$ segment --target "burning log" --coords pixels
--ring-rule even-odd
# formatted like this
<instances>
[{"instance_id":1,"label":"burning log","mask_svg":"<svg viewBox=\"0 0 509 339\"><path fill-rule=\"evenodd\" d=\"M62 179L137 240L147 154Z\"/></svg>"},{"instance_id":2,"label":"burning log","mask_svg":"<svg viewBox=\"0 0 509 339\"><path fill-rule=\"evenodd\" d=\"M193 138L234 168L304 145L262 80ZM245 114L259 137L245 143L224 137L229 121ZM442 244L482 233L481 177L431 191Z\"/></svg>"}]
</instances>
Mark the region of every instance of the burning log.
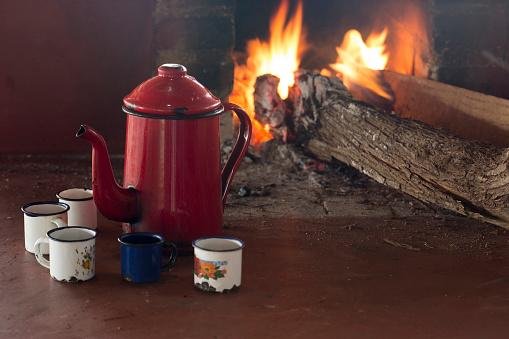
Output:
<instances>
[{"instance_id":1,"label":"burning log","mask_svg":"<svg viewBox=\"0 0 509 339\"><path fill-rule=\"evenodd\" d=\"M299 143L321 160L330 160L335 159L348 164L381 183L404 192L424 202L509 229L509 173L507 169L509 160L509 149L458 138L419 122L400 118L392 113L384 112L364 103L354 100L348 91L338 79L325 77L315 73L304 72L299 75L288 99L293 107L294 127Z\"/></svg>"},{"instance_id":2,"label":"burning log","mask_svg":"<svg viewBox=\"0 0 509 339\"><path fill-rule=\"evenodd\" d=\"M276 128L282 125L285 119L286 111L286 106L277 91L278 86L280 81L278 77L268 74L267 75L263 75L257 78L255 85L254 95L255 109L255 113L256 119L265 125L267 124L272 128Z\"/></svg>"}]
</instances>

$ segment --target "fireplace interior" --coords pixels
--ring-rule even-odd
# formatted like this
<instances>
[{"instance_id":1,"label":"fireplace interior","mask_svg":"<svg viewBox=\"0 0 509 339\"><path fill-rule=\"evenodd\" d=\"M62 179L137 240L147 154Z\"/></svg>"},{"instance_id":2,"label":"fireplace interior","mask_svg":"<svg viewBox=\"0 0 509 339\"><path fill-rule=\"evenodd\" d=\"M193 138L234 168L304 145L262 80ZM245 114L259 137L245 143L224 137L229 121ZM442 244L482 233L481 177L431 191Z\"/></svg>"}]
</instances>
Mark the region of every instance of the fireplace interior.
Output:
<instances>
[{"instance_id":1,"label":"fireplace interior","mask_svg":"<svg viewBox=\"0 0 509 339\"><path fill-rule=\"evenodd\" d=\"M58 335L65 337L159 336L170 332L182 337L269 337L426 338L430 337L503 338L509 313L509 270L504 263L509 257L509 177L507 170L509 139L509 5L506 1L292 0L185 0L38 2L26 0L0 3L0 28L3 43L0 52L0 210L0 242L2 334L9 338ZM99 215L96 278L87 283L63 284L53 280L23 247L23 215L18 209L29 200L54 200L54 193L72 187L91 187L93 179L90 149L73 135L83 121L102 131L111 152L114 176L122 184L123 174L126 114L122 112L122 99L161 64L178 63L219 98L242 106L249 115L254 129L248 152L232 182L224 209L223 233L245 240L242 287L225 295L209 295L192 287L193 256L180 255L173 270L163 273L158 283L134 285L120 279L118 238L123 225ZM239 122L228 113L221 116L221 160L224 165L235 146Z\"/></svg>"}]
</instances>

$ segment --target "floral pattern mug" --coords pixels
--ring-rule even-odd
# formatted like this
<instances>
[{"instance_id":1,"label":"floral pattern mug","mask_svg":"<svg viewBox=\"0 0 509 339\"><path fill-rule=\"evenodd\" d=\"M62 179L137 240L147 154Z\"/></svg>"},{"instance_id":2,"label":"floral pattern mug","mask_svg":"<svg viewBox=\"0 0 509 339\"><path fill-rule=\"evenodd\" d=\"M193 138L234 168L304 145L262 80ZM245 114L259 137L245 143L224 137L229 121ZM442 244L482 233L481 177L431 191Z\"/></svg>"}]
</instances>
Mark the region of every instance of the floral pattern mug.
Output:
<instances>
[{"instance_id":1,"label":"floral pattern mug","mask_svg":"<svg viewBox=\"0 0 509 339\"><path fill-rule=\"evenodd\" d=\"M47 237L42 237L37 240L35 244L35 256L37 261L43 266L49 269L51 277L58 281L67 282L74 282L90 280L95 276L95 248L96 230L85 227L67 227L63 228L57 228L47 232ZM41 252L41 245L45 243L49 243L49 250L50 260L45 259Z\"/></svg>"},{"instance_id":2,"label":"floral pattern mug","mask_svg":"<svg viewBox=\"0 0 509 339\"><path fill-rule=\"evenodd\" d=\"M194 253L194 283L196 287L202 290L210 292L226 292L240 287L241 283L242 257L242 252L244 244L241 240L230 237L212 237L208 238L201 238L193 241Z\"/></svg>"}]
</instances>

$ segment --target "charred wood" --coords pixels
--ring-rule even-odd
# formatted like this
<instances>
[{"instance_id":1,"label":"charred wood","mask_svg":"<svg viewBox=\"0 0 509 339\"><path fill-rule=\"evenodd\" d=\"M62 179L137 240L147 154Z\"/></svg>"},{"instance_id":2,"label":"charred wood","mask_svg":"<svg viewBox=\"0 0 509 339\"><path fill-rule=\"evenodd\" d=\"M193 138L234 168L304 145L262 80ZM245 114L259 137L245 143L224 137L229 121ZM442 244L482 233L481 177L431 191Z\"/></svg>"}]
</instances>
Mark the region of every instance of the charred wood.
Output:
<instances>
[{"instance_id":1,"label":"charred wood","mask_svg":"<svg viewBox=\"0 0 509 339\"><path fill-rule=\"evenodd\" d=\"M280 80L275 76L269 74L258 77L255 84L254 95L255 110L256 118L265 125L266 124L273 128L279 127L284 123L286 112L286 107L283 100L282 100L277 91Z\"/></svg>"}]
</instances>

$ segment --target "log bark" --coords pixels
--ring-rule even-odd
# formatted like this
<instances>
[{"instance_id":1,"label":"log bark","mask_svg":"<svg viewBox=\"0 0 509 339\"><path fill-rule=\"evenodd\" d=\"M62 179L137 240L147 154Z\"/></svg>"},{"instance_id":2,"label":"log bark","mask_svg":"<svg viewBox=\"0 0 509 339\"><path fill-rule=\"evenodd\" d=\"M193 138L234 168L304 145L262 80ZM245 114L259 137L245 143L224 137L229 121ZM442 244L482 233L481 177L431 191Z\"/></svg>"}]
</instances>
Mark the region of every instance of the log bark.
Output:
<instances>
[{"instance_id":1,"label":"log bark","mask_svg":"<svg viewBox=\"0 0 509 339\"><path fill-rule=\"evenodd\" d=\"M465 216L491 223L509 229L509 174L508 169L509 149L462 139L419 122L400 118L394 114L381 111L364 103L354 100L339 80L325 77L315 73L305 72L297 76L296 84L291 91L290 99L294 108L295 128L303 146L321 160L329 160L336 159L352 166L380 183L402 191L424 202L450 210Z\"/></svg>"}]
</instances>

